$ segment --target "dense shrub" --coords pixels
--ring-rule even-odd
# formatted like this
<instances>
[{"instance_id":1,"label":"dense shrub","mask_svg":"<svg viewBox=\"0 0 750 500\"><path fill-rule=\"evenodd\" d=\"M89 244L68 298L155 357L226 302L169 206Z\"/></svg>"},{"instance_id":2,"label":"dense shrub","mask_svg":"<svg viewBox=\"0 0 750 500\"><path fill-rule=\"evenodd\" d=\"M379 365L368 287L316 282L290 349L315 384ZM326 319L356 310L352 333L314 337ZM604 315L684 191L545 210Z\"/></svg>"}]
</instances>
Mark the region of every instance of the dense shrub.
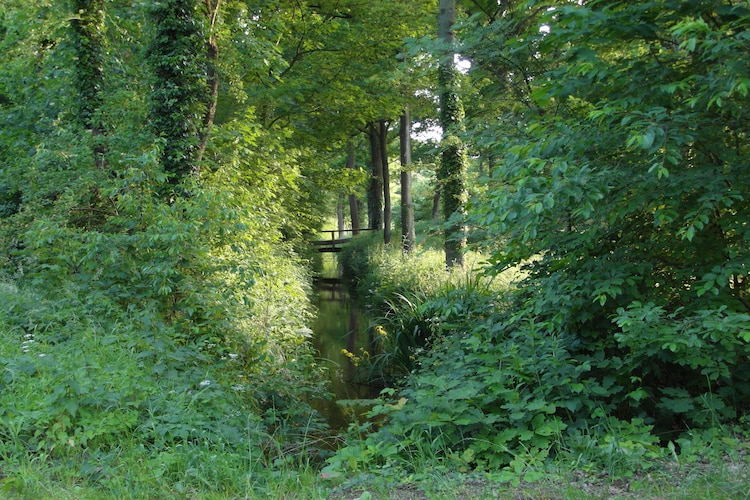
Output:
<instances>
[{"instance_id":1,"label":"dense shrub","mask_svg":"<svg viewBox=\"0 0 750 500\"><path fill-rule=\"evenodd\" d=\"M211 188L193 189L190 199L175 199L170 205L148 195L153 179L136 169L112 184L95 229L75 224L69 217L91 209L89 197L71 193L46 209L32 214L22 211L9 217L20 224L3 226L3 240L16 242L5 267L6 279L0 291L0 357L4 366L0 416L4 436L0 448L7 474L27 461L52 459L71 463L73 467L108 456L105 476L113 480L117 467L133 467L135 462L153 464L136 481L177 484L190 488L242 490L237 473L228 475L221 468L262 468L303 456L309 461L308 444L326 427L307 402L325 391L306 331L312 312L308 297L310 278L303 264L269 232L250 243L253 227L239 206Z\"/></svg>"},{"instance_id":2,"label":"dense shrub","mask_svg":"<svg viewBox=\"0 0 750 500\"><path fill-rule=\"evenodd\" d=\"M672 454L681 453L689 460L718 443L721 448L737 444L729 430L747 410L747 361L750 350L746 316L721 310L698 312L689 318L647 303L615 308L611 301L592 301L577 294L577 287L584 289L585 276L573 276L563 268L549 273L550 260L542 257L531 260L514 291L493 289L480 280L448 281L431 292L399 292L385 303L387 311L377 323L380 352L371 358L371 375L401 389L389 388L371 414L379 430L370 422L351 427L353 439L329 463L331 470L373 469L390 472L418 473L419 464L428 461L431 467L500 471L501 479L534 478L553 458L617 474L631 474ZM369 276L386 276L391 265L371 259L370 264L385 270L369 270ZM601 333L618 326L619 332L609 337Z\"/></svg>"},{"instance_id":3,"label":"dense shrub","mask_svg":"<svg viewBox=\"0 0 750 500\"><path fill-rule=\"evenodd\" d=\"M652 466L674 453L683 452L686 459L707 451L715 441L721 447L737 445L729 430L738 411L727 397L729 386L709 383L690 392L684 385L667 386L660 377L639 377L638 357L647 357L648 342L633 350L634 357L609 355L604 352L582 355L576 336L556 331L524 310L491 311L483 318L467 313L468 321L455 321L450 328L434 338L430 349L415 351L419 369L412 372L401 390L388 389L371 414L379 427L376 431L371 422L352 427L353 439L329 463L330 470L369 469L388 473L419 473L419 464L427 460L431 466L452 470L476 469L490 471L505 480L534 479L551 461L576 463L578 467L605 470L614 475L628 475Z\"/></svg>"},{"instance_id":4,"label":"dense shrub","mask_svg":"<svg viewBox=\"0 0 750 500\"><path fill-rule=\"evenodd\" d=\"M520 66L537 69L527 95L534 112L505 109L514 118L493 122L483 140L502 135L504 142L487 143L503 166L493 171L482 197L475 201L472 221L486 233L494 271L526 261L529 275L510 310L525 318L550 337L561 338L572 360L591 365L590 377L605 389L597 398L609 415L625 420L643 419L664 442L687 430L732 422L750 408L749 362L748 245L746 174L750 151L744 142L732 139L747 135L746 91L748 18L746 9L725 3L659 1L574 4L536 17L527 37L515 38L513 16L487 24L484 36L473 33L467 41L485 74L490 68L510 76L505 62L485 59L498 48L489 33L514 42L506 47L508 57L521 58ZM536 59L537 50L549 55L549 59Z\"/></svg>"}]
</instances>

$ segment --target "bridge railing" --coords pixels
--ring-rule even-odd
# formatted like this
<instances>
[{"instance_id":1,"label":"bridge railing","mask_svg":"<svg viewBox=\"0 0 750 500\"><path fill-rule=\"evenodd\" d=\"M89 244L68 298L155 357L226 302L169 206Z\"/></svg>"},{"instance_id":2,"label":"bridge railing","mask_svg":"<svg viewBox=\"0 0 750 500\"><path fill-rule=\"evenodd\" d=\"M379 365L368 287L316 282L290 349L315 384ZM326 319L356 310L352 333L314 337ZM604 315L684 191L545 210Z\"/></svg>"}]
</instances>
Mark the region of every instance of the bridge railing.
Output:
<instances>
[{"instance_id":1,"label":"bridge railing","mask_svg":"<svg viewBox=\"0 0 750 500\"><path fill-rule=\"evenodd\" d=\"M342 245L350 241L355 234L368 231L379 231L375 229L363 228L356 230L349 229L335 230L322 230L318 232L325 236L323 239L311 241L312 244L317 247L319 252L339 252ZM326 237L330 234L330 238Z\"/></svg>"},{"instance_id":2,"label":"bridge railing","mask_svg":"<svg viewBox=\"0 0 750 500\"><path fill-rule=\"evenodd\" d=\"M343 239L350 239L354 235L362 232L373 231L380 231L377 229L361 228L357 230L348 229L322 230L318 232L324 235L330 235L330 239L330 240ZM321 241L328 240L329 238L325 238L322 240L318 240Z\"/></svg>"}]
</instances>

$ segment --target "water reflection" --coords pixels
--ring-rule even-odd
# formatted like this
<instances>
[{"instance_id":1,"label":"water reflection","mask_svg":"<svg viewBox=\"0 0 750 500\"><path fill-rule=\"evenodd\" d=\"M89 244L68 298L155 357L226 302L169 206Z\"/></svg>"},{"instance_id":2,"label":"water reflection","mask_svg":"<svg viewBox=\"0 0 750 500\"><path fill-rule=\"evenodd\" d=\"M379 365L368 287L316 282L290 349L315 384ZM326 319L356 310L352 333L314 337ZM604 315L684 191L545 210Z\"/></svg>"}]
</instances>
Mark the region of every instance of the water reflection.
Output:
<instances>
[{"instance_id":1,"label":"water reflection","mask_svg":"<svg viewBox=\"0 0 750 500\"><path fill-rule=\"evenodd\" d=\"M350 421L344 410L335 400L367 399L375 395L370 387L353 381L356 367L344 350L359 356L368 347L367 328L367 320L357 308L342 283L336 279L322 279L316 282L318 315L313 325L314 337L313 342L323 361L330 368L332 388L334 400L322 402L315 406L328 420L333 429L344 429Z\"/></svg>"}]
</instances>

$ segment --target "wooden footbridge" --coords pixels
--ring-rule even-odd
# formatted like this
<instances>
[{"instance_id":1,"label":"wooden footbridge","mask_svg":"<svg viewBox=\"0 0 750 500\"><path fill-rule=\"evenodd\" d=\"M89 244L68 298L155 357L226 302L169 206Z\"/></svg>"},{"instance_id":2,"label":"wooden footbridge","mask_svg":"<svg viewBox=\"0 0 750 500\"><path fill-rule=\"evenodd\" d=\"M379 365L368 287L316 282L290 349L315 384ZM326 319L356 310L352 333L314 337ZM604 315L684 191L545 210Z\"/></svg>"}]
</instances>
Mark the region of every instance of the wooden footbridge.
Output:
<instances>
[{"instance_id":1,"label":"wooden footbridge","mask_svg":"<svg viewBox=\"0 0 750 500\"><path fill-rule=\"evenodd\" d=\"M354 235L366 231L378 231L375 229L362 228L355 231L350 229L338 230L323 230L318 232L326 236L330 236L330 238L326 237L322 239L311 241L311 244L316 248L318 252L332 252L336 253L342 251L342 246L351 241Z\"/></svg>"}]
</instances>

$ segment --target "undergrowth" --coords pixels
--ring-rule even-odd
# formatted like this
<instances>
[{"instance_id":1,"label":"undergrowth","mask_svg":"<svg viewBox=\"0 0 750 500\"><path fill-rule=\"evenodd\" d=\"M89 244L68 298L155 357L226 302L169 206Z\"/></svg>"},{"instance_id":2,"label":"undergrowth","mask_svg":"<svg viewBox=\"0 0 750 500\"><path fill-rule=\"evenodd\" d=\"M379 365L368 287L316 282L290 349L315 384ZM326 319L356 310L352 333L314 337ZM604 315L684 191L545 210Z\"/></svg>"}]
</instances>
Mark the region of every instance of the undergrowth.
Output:
<instances>
[{"instance_id":1,"label":"undergrowth","mask_svg":"<svg viewBox=\"0 0 750 500\"><path fill-rule=\"evenodd\" d=\"M0 287L0 300L5 306L0 313L0 359L3 369L0 385L0 491L25 497L42 496L47 488L71 489L71 499L80 489L92 498L112 492L114 497L149 498L214 492L232 496L271 487L269 472L310 469L325 457L319 438L327 432L321 419L304 403L305 393L317 390L313 384L304 385L314 358L302 341L279 338L273 350L247 337L246 345L255 345L253 353L241 351L242 343L228 343L222 346L183 337L173 325L142 313L114 313L119 307L104 295L79 294L74 290L64 290L53 298L5 281ZM277 357L262 373L252 364L262 350ZM93 301L110 314L94 317L86 304ZM283 357L278 352L283 341L288 348Z\"/></svg>"},{"instance_id":2,"label":"undergrowth","mask_svg":"<svg viewBox=\"0 0 750 500\"><path fill-rule=\"evenodd\" d=\"M603 473L612 478L633 478L648 474L670 462L687 463L730 456L742 462L746 454L743 392L731 394L729 372L741 381L748 347L740 324L716 318L694 325L693 331L673 330L667 322L637 322L623 310L611 322L624 328L607 347L593 351L575 331L567 331L558 310L539 315L537 307L543 302L553 308L551 298L529 286L529 276L516 272L511 275L527 282L517 290L478 272L465 272L458 281L429 258L414 263L426 254L400 257L379 246L370 254L357 256L356 264L366 266L359 274L358 290L374 304L384 306L375 327L379 350L367 360L368 376L388 385L366 420L350 426L347 443L328 461L327 474L368 474L377 477L421 477L424 471L482 471L498 481L515 484L538 481L561 464L582 472ZM706 350L711 339L718 343L720 356L713 359L699 351L683 352L684 333L700 335ZM684 362L676 366L686 378L654 377L656 366L668 369L677 351L682 352ZM658 347L643 329L648 324L661 335Z\"/></svg>"},{"instance_id":3,"label":"undergrowth","mask_svg":"<svg viewBox=\"0 0 750 500\"><path fill-rule=\"evenodd\" d=\"M244 213L213 189L196 190L193 197L166 204L147 196L148 178L126 178L111 194L112 214L97 222L97 229L82 227L68 217L78 200L71 194L65 205L35 213L18 212L0 230L5 252L4 278L0 284L0 452L0 491L24 497L44 497L47 489L71 490L70 497L89 497L144 498L211 495L246 496L248 492L273 491L274 477L313 468L327 457L327 425L308 403L326 391L306 330L312 314L309 298L310 278L304 266L286 246L272 238L248 240L253 228L242 224ZM222 221L214 225L196 221Z\"/></svg>"}]
</instances>

